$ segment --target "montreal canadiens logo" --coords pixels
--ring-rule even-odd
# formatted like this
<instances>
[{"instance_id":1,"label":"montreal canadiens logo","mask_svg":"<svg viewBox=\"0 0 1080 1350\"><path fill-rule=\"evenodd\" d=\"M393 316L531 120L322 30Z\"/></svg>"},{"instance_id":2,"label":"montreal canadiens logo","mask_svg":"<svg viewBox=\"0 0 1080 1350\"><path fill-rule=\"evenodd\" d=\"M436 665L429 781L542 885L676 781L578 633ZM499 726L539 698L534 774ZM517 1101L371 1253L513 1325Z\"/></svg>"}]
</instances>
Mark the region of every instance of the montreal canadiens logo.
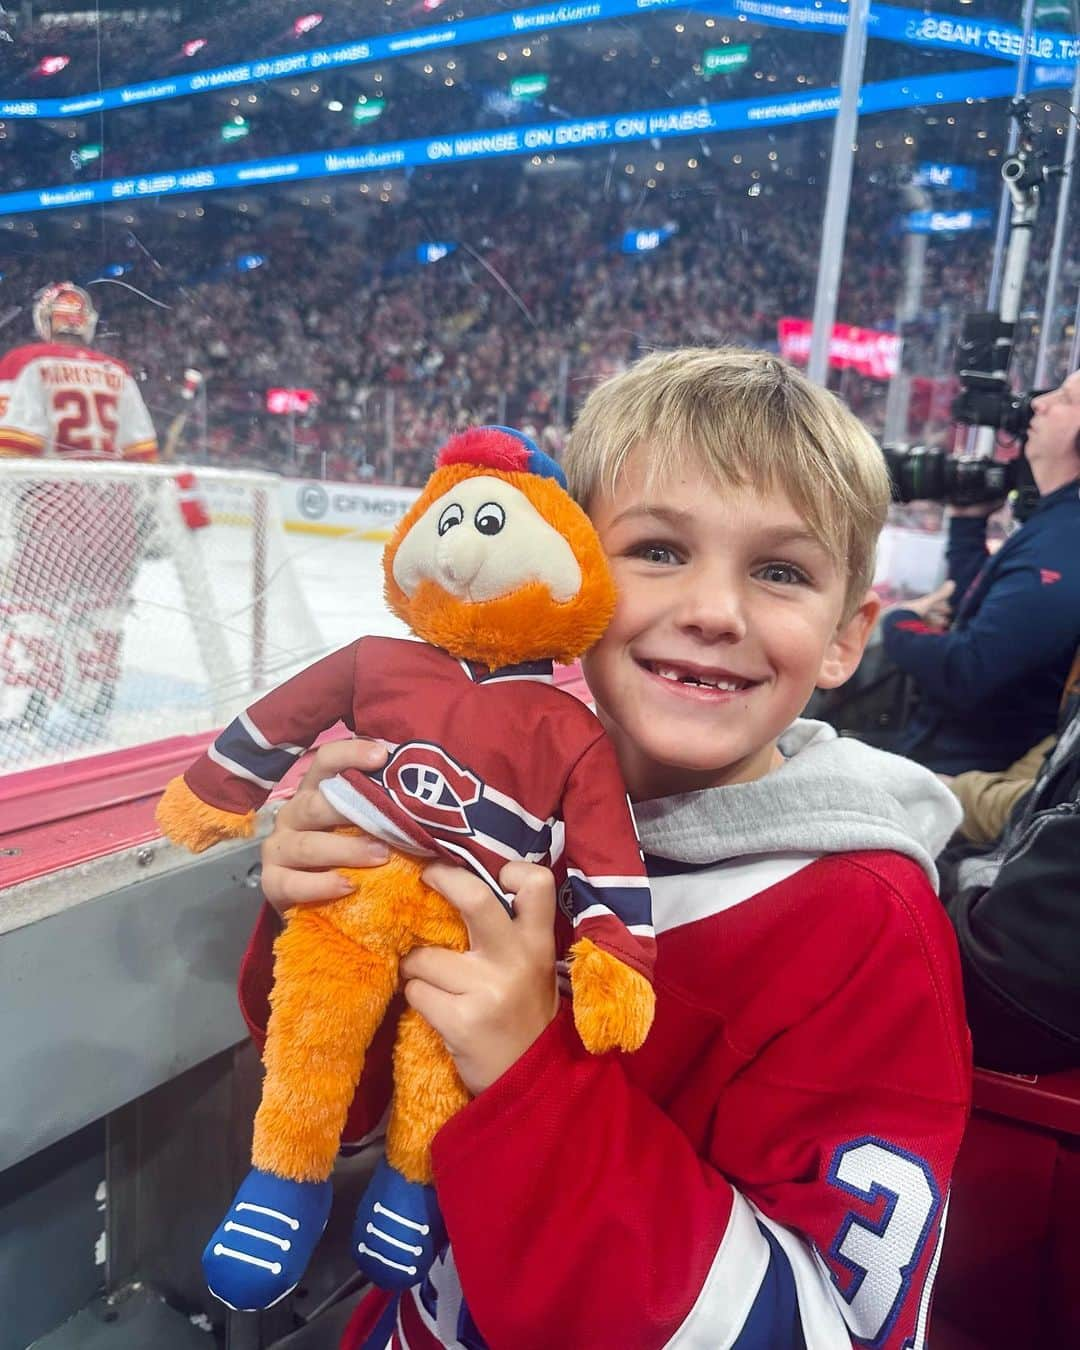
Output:
<instances>
[{"instance_id":1,"label":"montreal canadiens logo","mask_svg":"<svg viewBox=\"0 0 1080 1350\"><path fill-rule=\"evenodd\" d=\"M384 786L396 803L421 824L441 832L472 834L465 810L479 800L484 785L473 773L456 762L439 747L428 743L414 742L401 745L390 760L383 774Z\"/></svg>"}]
</instances>

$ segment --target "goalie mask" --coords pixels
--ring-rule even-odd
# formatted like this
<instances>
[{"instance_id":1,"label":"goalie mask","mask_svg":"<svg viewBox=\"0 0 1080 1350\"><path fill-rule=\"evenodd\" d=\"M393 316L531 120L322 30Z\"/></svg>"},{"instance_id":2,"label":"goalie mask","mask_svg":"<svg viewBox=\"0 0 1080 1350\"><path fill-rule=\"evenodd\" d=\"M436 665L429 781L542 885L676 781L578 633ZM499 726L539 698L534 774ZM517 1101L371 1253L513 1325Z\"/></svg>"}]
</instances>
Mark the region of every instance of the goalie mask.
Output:
<instances>
[{"instance_id":1,"label":"goalie mask","mask_svg":"<svg viewBox=\"0 0 1080 1350\"><path fill-rule=\"evenodd\" d=\"M36 332L43 341L50 342L60 333L76 336L87 344L93 340L98 320L98 314L89 294L82 288L70 282L63 282L48 286L38 293L34 301L33 319Z\"/></svg>"}]
</instances>

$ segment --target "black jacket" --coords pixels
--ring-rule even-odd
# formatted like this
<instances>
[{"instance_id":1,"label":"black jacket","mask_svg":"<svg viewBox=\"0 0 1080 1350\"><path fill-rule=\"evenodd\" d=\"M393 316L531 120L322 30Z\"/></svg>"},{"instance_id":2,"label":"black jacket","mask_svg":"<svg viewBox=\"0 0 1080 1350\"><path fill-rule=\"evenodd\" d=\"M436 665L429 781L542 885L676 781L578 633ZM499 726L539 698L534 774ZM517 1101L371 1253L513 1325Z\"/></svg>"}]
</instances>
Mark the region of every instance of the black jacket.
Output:
<instances>
[{"instance_id":1,"label":"black jacket","mask_svg":"<svg viewBox=\"0 0 1080 1350\"><path fill-rule=\"evenodd\" d=\"M976 1062L983 1067L1014 1072L1050 1072L1080 1065L1080 694L1073 692L1066 706L1059 739L1029 794L1016 804L999 845L988 855L968 857L943 872L946 887L953 886L945 901L958 936Z\"/></svg>"}]
</instances>

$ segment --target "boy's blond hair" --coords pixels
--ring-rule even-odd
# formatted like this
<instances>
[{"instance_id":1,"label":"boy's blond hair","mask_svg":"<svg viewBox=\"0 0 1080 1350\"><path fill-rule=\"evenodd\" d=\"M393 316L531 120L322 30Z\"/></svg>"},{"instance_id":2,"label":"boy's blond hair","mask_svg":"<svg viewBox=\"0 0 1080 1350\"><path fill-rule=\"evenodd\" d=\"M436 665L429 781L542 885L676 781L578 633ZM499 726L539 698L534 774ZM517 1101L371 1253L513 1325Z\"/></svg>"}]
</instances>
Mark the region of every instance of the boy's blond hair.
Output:
<instances>
[{"instance_id":1,"label":"boy's blond hair","mask_svg":"<svg viewBox=\"0 0 1080 1350\"><path fill-rule=\"evenodd\" d=\"M647 483L652 487L679 461L694 455L720 487L753 487L762 491L783 490L814 535L847 574L844 620L853 615L872 580L877 539L886 517L891 492L883 455L865 427L842 402L775 355L736 347L688 348L650 354L596 388L588 397L571 433L564 463L571 493L586 508L596 492L611 492L629 455L639 445L648 447Z\"/></svg>"}]
</instances>

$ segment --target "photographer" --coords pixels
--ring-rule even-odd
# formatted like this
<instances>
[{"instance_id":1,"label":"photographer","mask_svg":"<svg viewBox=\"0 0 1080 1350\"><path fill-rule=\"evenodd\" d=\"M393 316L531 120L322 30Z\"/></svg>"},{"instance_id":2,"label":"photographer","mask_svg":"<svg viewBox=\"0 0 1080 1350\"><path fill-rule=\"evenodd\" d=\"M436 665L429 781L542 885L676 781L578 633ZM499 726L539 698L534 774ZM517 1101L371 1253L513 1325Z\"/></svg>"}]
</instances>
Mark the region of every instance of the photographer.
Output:
<instances>
[{"instance_id":1,"label":"photographer","mask_svg":"<svg viewBox=\"0 0 1080 1350\"><path fill-rule=\"evenodd\" d=\"M886 657L918 683L920 705L893 748L941 773L1004 769L1054 730L1058 706L1072 658L1080 640L1080 561L1076 542L1080 537L1080 372L1075 372L1057 389L1034 398L1026 455L1040 500L1032 513L992 557L986 551L986 520L1000 502L951 509L947 557L949 579L939 591L889 611L881 622Z\"/></svg>"}]
</instances>

